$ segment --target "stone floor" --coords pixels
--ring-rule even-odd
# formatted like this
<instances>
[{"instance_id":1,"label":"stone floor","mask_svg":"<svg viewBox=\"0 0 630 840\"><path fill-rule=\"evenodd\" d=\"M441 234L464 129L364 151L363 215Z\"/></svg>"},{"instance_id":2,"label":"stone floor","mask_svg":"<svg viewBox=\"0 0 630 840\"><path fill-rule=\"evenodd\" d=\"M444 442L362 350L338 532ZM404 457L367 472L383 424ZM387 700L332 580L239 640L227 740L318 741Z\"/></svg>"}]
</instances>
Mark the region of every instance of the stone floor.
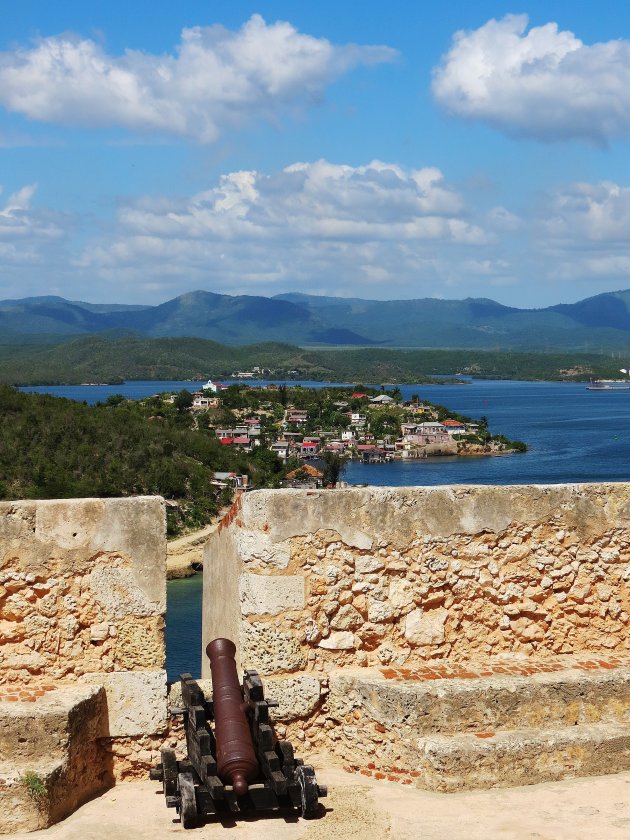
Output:
<instances>
[{"instance_id":1,"label":"stone floor","mask_svg":"<svg viewBox=\"0 0 630 840\"><path fill-rule=\"evenodd\" d=\"M319 781L329 785L329 797L324 801L327 809L320 819L308 821L280 817L209 824L185 833L172 810L166 809L158 783L143 782L123 784L85 805L64 822L45 831L7 836L15 840L160 840L180 835L195 838L226 836L244 840L353 840L518 840L624 840L630 837L630 773L513 788L446 794L432 793L394 783L349 775L339 767L319 762L316 766Z\"/></svg>"}]
</instances>

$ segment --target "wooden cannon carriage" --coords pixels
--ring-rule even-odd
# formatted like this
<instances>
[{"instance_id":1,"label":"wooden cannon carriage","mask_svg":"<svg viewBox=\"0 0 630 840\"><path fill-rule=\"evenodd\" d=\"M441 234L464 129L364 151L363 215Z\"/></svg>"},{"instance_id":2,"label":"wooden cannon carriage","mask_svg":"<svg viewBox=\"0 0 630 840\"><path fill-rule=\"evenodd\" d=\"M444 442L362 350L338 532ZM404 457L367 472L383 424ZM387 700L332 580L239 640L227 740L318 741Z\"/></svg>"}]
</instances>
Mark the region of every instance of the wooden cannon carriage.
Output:
<instances>
[{"instance_id":1,"label":"wooden cannon carriage","mask_svg":"<svg viewBox=\"0 0 630 840\"><path fill-rule=\"evenodd\" d=\"M167 807L176 808L184 828L191 828L209 817L235 816L242 812L296 810L307 819L319 814L319 798L326 796L326 788L317 784L313 768L295 757L292 745L287 741L276 740L269 722L269 709L277 704L264 698L263 685L256 671L245 671L241 685L238 680L234 658L235 647L228 639L217 639L209 644L207 650L211 660L213 684L213 701L207 701L198 683L188 674L181 674L182 707L170 711L183 716L188 758L179 762L173 750L164 747L161 752L161 763L150 771L151 778L162 782Z\"/></svg>"}]
</instances>

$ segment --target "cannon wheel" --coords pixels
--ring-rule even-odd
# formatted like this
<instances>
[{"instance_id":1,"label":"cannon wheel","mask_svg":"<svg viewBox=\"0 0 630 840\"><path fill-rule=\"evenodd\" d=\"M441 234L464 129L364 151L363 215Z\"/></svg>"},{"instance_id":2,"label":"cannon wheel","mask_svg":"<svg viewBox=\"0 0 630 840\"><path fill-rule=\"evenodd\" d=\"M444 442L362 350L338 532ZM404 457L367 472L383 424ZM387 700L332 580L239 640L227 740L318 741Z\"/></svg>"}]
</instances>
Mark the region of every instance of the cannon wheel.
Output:
<instances>
[{"instance_id":1,"label":"cannon wheel","mask_svg":"<svg viewBox=\"0 0 630 840\"><path fill-rule=\"evenodd\" d=\"M182 826L186 829L194 827L197 822L197 811L194 784L192 773L180 773L178 776L178 784L180 799L179 809Z\"/></svg>"},{"instance_id":2,"label":"cannon wheel","mask_svg":"<svg viewBox=\"0 0 630 840\"><path fill-rule=\"evenodd\" d=\"M162 774L163 791L165 796L174 796L177 792L177 786L178 768L175 753L172 749L166 748L161 749L161 759L163 775Z\"/></svg>"},{"instance_id":3,"label":"cannon wheel","mask_svg":"<svg viewBox=\"0 0 630 840\"><path fill-rule=\"evenodd\" d=\"M306 819L314 818L317 814L318 810L318 788L313 768L309 766L298 766L296 769L296 779L300 787L301 801L301 809L302 817Z\"/></svg>"}]
</instances>

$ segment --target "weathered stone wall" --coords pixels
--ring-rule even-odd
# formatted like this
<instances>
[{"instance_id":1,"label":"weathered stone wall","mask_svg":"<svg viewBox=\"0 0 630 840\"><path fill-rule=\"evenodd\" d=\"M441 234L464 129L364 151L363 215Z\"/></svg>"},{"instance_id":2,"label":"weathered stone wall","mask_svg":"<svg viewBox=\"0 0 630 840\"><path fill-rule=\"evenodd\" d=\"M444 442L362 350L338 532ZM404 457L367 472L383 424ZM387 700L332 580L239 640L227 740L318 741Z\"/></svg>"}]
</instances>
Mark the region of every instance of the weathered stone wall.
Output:
<instances>
[{"instance_id":1,"label":"weathered stone wall","mask_svg":"<svg viewBox=\"0 0 630 840\"><path fill-rule=\"evenodd\" d=\"M156 497L10 502L0 504L0 702L32 701L59 688L87 684L104 687L106 713L99 730L100 743L110 756L114 776L145 772L166 729L166 695L164 621L166 603L165 566L166 547L164 502Z\"/></svg>"},{"instance_id":2,"label":"weathered stone wall","mask_svg":"<svg viewBox=\"0 0 630 840\"><path fill-rule=\"evenodd\" d=\"M206 547L204 569L204 642L224 634L238 641L240 664L273 676L274 690L282 699L287 691L300 709L308 709L302 729L314 737L325 730L328 675L335 669L360 666L414 668L430 662L467 664L527 659L540 661L560 655L591 653L619 654L630 650L628 634L630 574L630 484L488 487L374 488L314 492L297 490L252 492L241 498ZM204 656L203 676L210 675Z\"/></svg>"}]
</instances>

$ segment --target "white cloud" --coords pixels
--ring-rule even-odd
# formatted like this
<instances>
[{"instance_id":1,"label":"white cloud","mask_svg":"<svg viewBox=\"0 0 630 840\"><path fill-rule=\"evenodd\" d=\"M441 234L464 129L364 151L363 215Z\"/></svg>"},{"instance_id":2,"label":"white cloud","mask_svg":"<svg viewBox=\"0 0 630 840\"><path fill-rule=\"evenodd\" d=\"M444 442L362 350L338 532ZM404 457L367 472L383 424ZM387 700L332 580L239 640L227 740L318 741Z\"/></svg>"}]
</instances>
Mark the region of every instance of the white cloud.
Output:
<instances>
[{"instance_id":1,"label":"white cloud","mask_svg":"<svg viewBox=\"0 0 630 840\"><path fill-rule=\"evenodd\" d=\"M319 100L328 84L357 65L391 61L397 53L385 46L334 45L325 39L302 34L286 21L268 24L256 14L236 32L220 26L184 28L175 54L153 55L128 49L122 56L109 55L97 42L71 34L42 38L31 47L0 53L0 105L32 119L75 126L98 127L117 125L132 130L190 137L205 143L215 140L224 127L254 116L269 116L284 106Z\"/></svg>"},{"instance_id":2,"label":"white cloud","mask_svg":"<svg viewBox=\"0 0 630 840\"><path fill-rule=\"evenodd\" d=\"M73 222L67 215L31 206L37 187L34 183L23 187L12 194L0 206L0 297L22 297L29 294L50 294L50 289L46 282L65 265L66 255L64 251L67 233ZM42 280L45 276L46 284L42 289Z\"/></svg>"},{"instance_id":3,"label":"white cloud","mask_svg":"<svg viewBox=\"0 0 630 840\"><path fill-rule=\"evenodd\" d=\"M549 244L554 246L575 249L609 249L619 248L630 253L630 187L621 186L613 182L577 183L568 188L558 190L548 196L542 209L540 221L543 234Z\"/></svg>"},{"instance_id":4,"label":"white cloud","mask_svg":"<svg viewBox=\"0 0 630 840\"><path fill-rule=\"evenodd\" d=\"M76 264L80 270L117 282L143 283L147 277L169 284L185 281L187 290L196 284L225 291L245 291L253 285L259 292L272 293L294 288L332 293L359 293L363 285L408 288L432 279L423 293L432 294L438 261L453 262L493 241L483 228L470 219L463 197L446 182L441 172L433 168L411 170L378 161L362 166L339 165L322 160L311 163L296 163L272 175L251 171L232 172L222 177L216 186L185 199L145 199L120 208L116 239L87 248Z\"/></svg>"},{"instance_id":5,"label":"white cloud","mask_svg":"<svg viewBox=\"0 0 630 840\"><path fill-rule=\"evenodd\" d=\"M491 20L476 30L456 32L451 48L434 71L433 92L438 102L455 115L483 121L506 133L547 141L580 138L604 144L615 136L630 136L630 40L616 40L587 46L570 31L560 31L556 22L528 29L527 15L509 15L500 20Z\"/></svg>"}]
</instances>

